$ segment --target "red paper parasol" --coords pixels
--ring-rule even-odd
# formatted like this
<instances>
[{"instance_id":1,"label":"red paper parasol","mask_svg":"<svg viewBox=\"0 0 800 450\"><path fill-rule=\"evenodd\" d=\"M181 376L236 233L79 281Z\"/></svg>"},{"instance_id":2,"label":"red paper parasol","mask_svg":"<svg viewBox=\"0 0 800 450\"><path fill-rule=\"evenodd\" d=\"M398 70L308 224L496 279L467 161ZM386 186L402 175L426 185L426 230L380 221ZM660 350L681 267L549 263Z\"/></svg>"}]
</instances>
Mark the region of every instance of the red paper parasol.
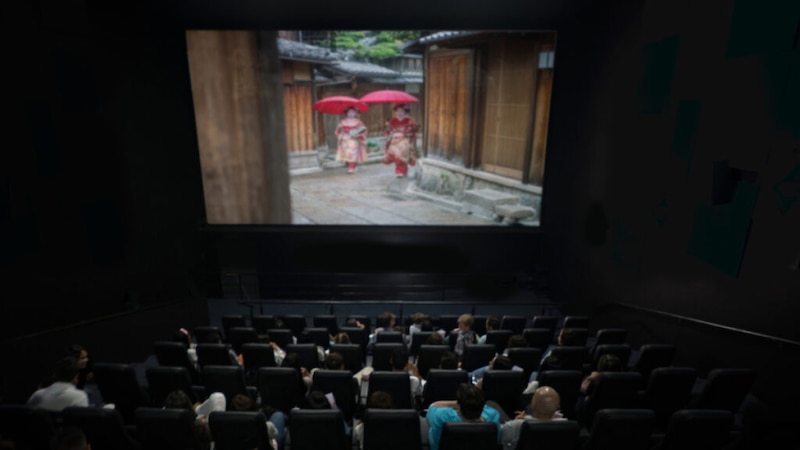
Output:
<instances>
[{"instance_id":1,"label":"red paper parasol","mask_svg":"<svg viewBox=\"0 0 800 450\"><path fill-rule=\"evenodd\" d=\"M361 97L360 101L366 103L393 103L400 104L415 103L419 101L417 98L405 92L396 90L381 90L372 92Z\"/></svg>"},{"instance_id":2,"label":"red paper parasol","mask_svg":"<svg viewBox=\"0 0 800 450\"><path fill-rule=\"evenodd\" d=\"M350 107L355 107L358 111L363 112L367 111L370 107L368 105L355 98L346 96L332 96L320 100L313 104L313 109L322 113L335 114L344 114L346 109Z\"/></svg>"}]
</instances>

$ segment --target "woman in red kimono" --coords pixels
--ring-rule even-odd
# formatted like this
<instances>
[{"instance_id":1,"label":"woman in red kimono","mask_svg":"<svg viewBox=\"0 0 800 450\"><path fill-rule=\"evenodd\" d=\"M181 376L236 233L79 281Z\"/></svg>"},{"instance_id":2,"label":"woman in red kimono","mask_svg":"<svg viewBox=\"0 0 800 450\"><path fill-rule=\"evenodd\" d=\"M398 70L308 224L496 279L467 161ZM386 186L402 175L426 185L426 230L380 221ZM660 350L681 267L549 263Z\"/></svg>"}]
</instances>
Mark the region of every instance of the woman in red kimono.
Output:
<instances>
[{"instance_id":1,"label":"woman in red kimono","mask_svg":"<svg viewBox=\"0 0 800 450\"><path fill-rule=\"evenodd\" d=\"M337 146L336 161L345 161L348 168L348 173L355 173L357 169L357 164L366 158L366 141L368 130L362 121L357 117L358 111L355 107L350 107L345 110L346 118L342 119L335 131L337 139Z\"/></svg>"},{"instance_id":2,"label":"woman in red kimono","mask_svg":"<svg viewBox=\"0 0 800 450\"><path fill-rule=\"evenodd\" d=\"M408 165L414 166L416 161L416 137L417 125L413 118L407 115L407 110L405 105L397 105L394 110L395 112L395 117L386 122L384 133L386 136L386 155L383 161L384 165L394 162L395 166L395 173L398 178L403 177L408 173Z\"/></svg>"}]
</instances>

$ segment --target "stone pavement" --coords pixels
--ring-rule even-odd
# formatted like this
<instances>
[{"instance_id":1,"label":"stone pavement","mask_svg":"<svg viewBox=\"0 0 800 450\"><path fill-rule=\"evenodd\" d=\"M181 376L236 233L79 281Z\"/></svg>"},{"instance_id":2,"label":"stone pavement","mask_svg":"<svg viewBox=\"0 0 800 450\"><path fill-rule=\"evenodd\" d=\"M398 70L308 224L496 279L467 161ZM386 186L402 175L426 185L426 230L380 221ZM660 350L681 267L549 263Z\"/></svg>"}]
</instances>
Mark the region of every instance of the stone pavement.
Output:
<instances>
[{"instance_id":1,"label":"stone pavement","mask_svg":"<svg viewBox=\"0 0 800 450\"><path fill-rule=\"evenodd\" d=\"M408 177L398 179L394 173L394 165L384 165L377 161L359 165L357 173L348 175L345 166L330 165L322 171L313 173L292 175L290 181L293 224L356 225L502 225L497 222L459 212L460 204L449 199L415 191L413 184L417 167L410 167Z\"/></svg>"}]
</instances>

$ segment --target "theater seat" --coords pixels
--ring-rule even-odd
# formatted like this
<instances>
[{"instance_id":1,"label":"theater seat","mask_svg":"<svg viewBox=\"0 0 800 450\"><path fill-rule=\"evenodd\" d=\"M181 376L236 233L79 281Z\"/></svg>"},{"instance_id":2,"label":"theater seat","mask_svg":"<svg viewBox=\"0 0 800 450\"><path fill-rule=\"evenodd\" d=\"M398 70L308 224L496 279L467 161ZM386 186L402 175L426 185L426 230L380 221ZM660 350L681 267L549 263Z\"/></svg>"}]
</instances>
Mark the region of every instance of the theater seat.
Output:
<instances>
[{"instance_id":1,"label":"theater seat","mask_svg":"<svg viewBox=\"0 0 800 450\"><path fill-rule=\"evenodd\" d=\"M490 422L468 423L470 422L447 422L442 425L441 438L439 444L439 450L496 450L500 448L498 441L498 425L494 423Z\"/></svg>"}]
</instances>

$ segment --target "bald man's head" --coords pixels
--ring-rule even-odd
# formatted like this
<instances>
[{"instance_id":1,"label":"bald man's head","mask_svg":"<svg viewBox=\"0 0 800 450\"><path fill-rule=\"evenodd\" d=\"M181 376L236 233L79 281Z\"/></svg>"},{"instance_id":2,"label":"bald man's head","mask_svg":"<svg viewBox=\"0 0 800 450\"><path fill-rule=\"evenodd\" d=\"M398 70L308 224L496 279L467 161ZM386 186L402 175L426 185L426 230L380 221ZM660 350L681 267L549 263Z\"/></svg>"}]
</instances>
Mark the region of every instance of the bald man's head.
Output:
<instances>
[{"instance_id":1,"label":"bald man's head","mask_svg":"<svg viewBox=\"0 0 800 450\"><path fill-rule=\"evenodd\" d=\"M544 386L537 389L532 397L531 404L532 416L540 420L550 420L553 416L560 408L560 395L552 388L548 386Z\"/></svg>"}]
</instances>

